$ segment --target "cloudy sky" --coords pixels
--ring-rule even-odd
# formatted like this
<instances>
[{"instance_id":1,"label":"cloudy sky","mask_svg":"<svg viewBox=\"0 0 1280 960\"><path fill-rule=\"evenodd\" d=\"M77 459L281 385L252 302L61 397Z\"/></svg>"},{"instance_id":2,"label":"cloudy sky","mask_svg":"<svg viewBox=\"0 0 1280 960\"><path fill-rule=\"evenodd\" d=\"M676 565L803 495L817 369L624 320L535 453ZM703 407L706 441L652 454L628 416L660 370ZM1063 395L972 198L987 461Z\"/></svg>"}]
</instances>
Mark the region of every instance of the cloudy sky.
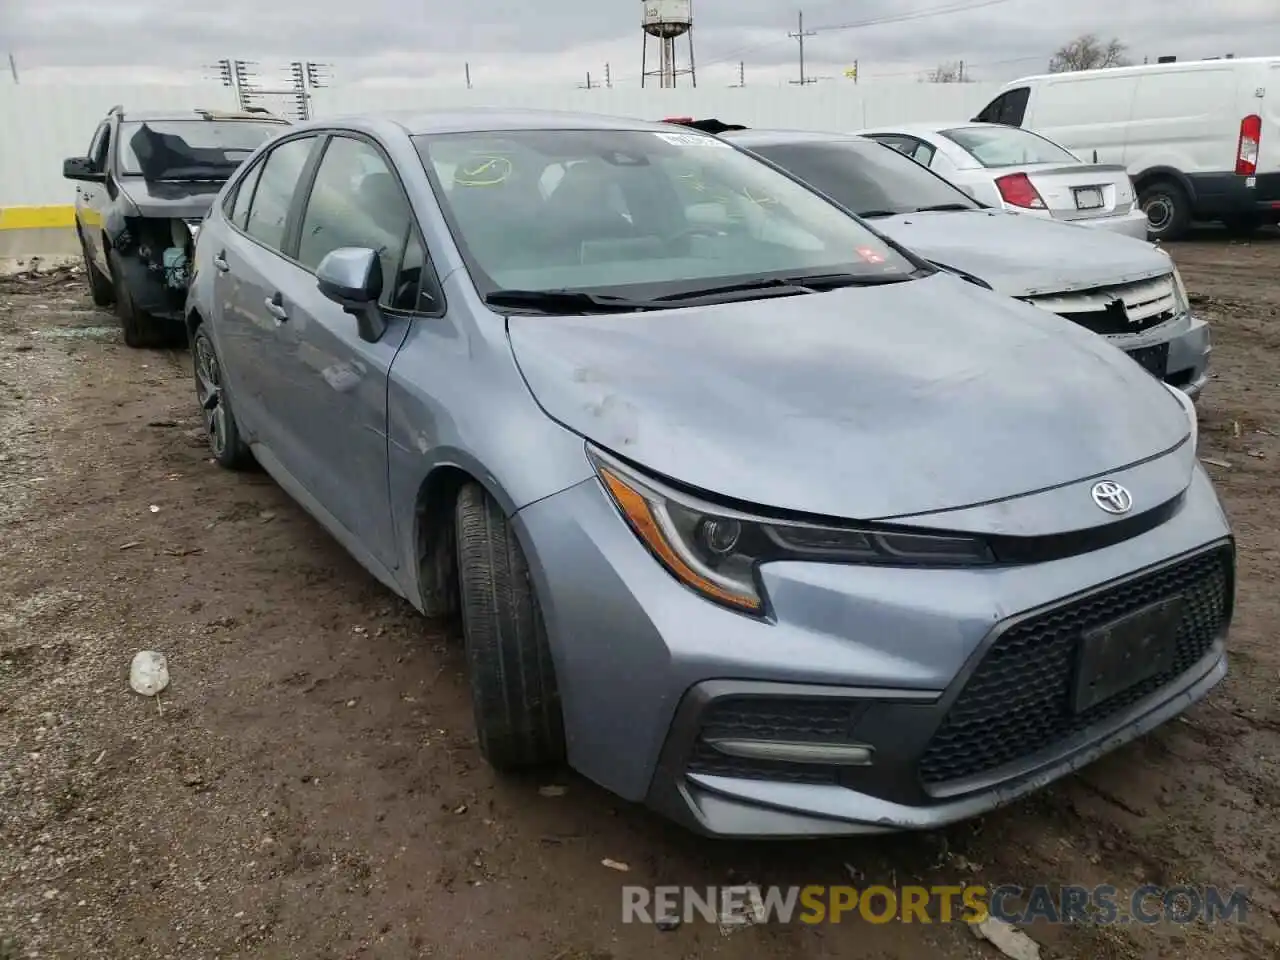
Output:
<instances>
[{"instance_id":1,"label":"cloudy sky","mask_svg":"<svg viewBox=\"0 0 1280 960\"><path fill-rule=\"evenodd\" d=\"M588 70L599 81L607 63L615 85L639 83L642 0L237 0L0 0L0 71L11 51L23 82L178 82L210 75L203 66L223 57L259 60L266 74L295 58L332 62L338 83L462 85L466 62L476 87L581 83ZM1280 54L1280 0L919 0L693 0L699 86L734 84L742 60L748 85L777 85L797 76L796 12L804 10L806 30L818 31L805 45L810 75L836 78L856 60L863 78L891 77L910 80L940 63L963 60L974 79L1003 80L1043 69L1054 48L1086 31L1124 40L1134 58Z\"/></svg>"}]
</instances>

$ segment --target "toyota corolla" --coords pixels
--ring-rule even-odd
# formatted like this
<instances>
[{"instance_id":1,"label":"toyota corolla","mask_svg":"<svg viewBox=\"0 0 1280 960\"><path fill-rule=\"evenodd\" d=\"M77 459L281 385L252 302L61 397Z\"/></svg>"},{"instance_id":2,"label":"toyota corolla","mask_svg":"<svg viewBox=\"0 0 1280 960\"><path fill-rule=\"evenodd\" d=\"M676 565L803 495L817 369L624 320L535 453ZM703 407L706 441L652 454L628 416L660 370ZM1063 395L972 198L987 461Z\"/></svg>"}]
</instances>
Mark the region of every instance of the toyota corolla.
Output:
<instances>
[{"instance_id":1,"label":"toyota corolla","mask_svg":"<svg viewBox=\"0 0 1280 960\"><path fill-rule=\"evenodd\" d=\"M607 788L715 836L812 836L931 827L984 812L1044 785L1178 714L1222 680L1234 592L1234 539L1197 454L1192 403L1087 330L936 268L791 177L716 137L636 121L558 114L474 111L303 124L262 147L226 186L199 236L187 313L199 400L216 460L231 468L256 460L380 580L430 617L460 612L480 751L502 770L563 760Z\"/></svg>"}]
</instances>

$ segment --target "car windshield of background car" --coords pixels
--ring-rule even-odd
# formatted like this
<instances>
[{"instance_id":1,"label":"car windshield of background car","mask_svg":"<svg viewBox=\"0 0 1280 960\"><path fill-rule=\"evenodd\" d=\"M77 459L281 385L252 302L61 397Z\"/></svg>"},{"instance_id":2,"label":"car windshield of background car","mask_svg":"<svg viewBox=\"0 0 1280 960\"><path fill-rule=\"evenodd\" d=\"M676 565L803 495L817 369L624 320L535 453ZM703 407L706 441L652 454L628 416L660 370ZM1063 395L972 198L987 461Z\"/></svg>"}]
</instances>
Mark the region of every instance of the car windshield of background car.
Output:
<instances>
[{"instance_id":1,"label":"car windshield of background car","mask_svg":"<svg viewBox=\"0 0 1280 960\"><path fill-rule=\"evenodd\" d=\"M1077 164L1081 161L1065 149L1045 139L1027 131L1010 127L965 127L941 131L942 135L958 144L986 168L1033 164Z\"/></svg>"},{"instance_id":2,"label":"car windshield of background car","mask_svg":"<svg viewBox=\"0 0 1280 960\"><path fill-rule=\"evenodd\" d=\"M285 125L238 121L179 120L122 123L117 167L122 176L143 176L146 180L226 180L259 145L282 130Z\"/></svg>"},{"instance_id":3,"label":"car windshield of background car","mask_svg":"<svg viewBox=\"0 0 1280 960\"><path fill-rule=\"evenodd\" d=\"M977 205L970 197L896 150L875 142L834 141L789 143L750 147L752 151L781 166L859 215L878 216L914 213L923 209L946 207L977 210Z\"/></svg>"},{"instance_id":4,"label":"car windshield of background car","mask_svg":"<svg viewBox=\"0 0 1280 960\"><path fill-rule=\"evenodd\" d=\"M907 279L920 267L824 198L721 140L693 132L600 129L534 130L422 135L414 138L471 274L482 295L496 289L602 291L638 298L663 296L684 288L796 274L851 274L876 279Z\"/></svg>"}]
</instances>

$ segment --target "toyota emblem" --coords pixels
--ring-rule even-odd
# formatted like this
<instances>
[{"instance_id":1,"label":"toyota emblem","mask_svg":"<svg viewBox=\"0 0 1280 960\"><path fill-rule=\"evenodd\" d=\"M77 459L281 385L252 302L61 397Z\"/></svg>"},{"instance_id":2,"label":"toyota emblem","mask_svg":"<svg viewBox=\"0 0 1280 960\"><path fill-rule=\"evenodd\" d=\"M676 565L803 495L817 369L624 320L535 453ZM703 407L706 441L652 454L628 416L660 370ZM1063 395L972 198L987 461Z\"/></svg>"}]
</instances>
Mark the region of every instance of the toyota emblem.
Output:
<instances>
[{"instance_id":1,"label":"toyota emblem","mask_svg":"<svg viewBox=\"0 0 1280 960\"><path fill-rule=\"evenodd\" d=\"M1098 507L1108 513L1115 515L1126 514L1131 508L1134 501L1129 490L1120 484L1109 480L1104 480L1093 485L1091 492L1092 498Z\"/></svg>"}]
</instances>

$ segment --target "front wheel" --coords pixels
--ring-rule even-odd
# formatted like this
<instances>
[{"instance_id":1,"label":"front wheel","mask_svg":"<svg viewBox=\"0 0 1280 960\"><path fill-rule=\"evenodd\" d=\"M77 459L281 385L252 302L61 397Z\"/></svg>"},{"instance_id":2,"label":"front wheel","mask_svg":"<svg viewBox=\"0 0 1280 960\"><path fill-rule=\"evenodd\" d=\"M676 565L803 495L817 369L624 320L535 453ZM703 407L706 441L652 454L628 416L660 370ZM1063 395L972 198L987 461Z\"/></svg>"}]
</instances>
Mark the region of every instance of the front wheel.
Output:
<instances>
[{"instance_id":1,"label":"front wheel","mask_svg":"<svg viewBox=\"0 0 1280 960\"><path fill-rule=\"evenodd\" d=\"M552 764L564 758L565 749L563 725L556 680L545 628L524 554L508 521L498 504L480 485L471 482L459 492L455 509L458 572L464 637L476 727L481 752L492 766L503 771Z\"/></svg>"},{"instance_id":2,"label":"front wheel","mask_svg":"<svg viewBox=\"0 0 1280 960\"><path fill-rule=\"evenodd\" d=\"M157 317L138 307L130 290L126 272L120 255L114 250L108 250L108 263L111 269L111 280L115 295L116 313L120 320L126 345L137 348L172 346L177 340L172 323Z\"/></svg>"},{"instance_id":3,"label":"front wheel","mask_svg":"<svg viewBox=\"0 0 1280 960\"><path fill-rule=\"evenodd\" d=\"M80 242L86 275L93 303L97 306L104 307L110 306L114 301L115 297L111 279L102 273L96 265L82 236L80 236Z\"/></svg>"},{"instance_id":4,"label":"front wheel","mask_svg":"<svg viewBox=\"0 0 1280 960\"><path fill-rule=\"evenodd\" d=\"M192 352L196 392L211 453L218 464L228 469L243 469L251 465L253 458L248 446L242 439L223 384L221 370L215 350L204 325L196 328L192 341Z\"/></svg>"}]
</instances>

